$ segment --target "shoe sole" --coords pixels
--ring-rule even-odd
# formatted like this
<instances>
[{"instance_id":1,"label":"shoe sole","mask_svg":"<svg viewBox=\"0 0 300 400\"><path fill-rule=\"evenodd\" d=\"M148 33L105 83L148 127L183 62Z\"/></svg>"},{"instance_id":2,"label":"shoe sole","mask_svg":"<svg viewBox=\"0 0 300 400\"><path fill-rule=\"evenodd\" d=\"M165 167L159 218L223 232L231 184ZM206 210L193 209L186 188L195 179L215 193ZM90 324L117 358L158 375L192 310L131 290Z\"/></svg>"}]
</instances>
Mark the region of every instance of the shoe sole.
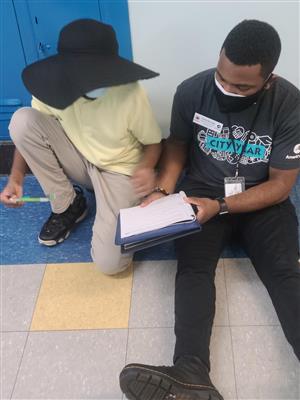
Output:
<instances>
[{"instance_id":1,"label":"shoe sole","mask_svg":"<svg viewBox=\"0 0 300 400\"><path fill-rule=\"evenodd\" d=\"M38 239L39 243L49 247L51 247L61 243L68 238L75 225L82 221L87 215L88 213L88 209L86 209L80 217L76 220L74 224L69 231L67 231L65 235L61 238L58 240L43 240L38 237Z\"/></svg>"},{"instance_id":2,"label":"shoe sole","mask_svg":"<svg viewBox=\"0 0 300 400\"><path fill-rule=\"evenodd\" d=\"M189 385L179 382L164 374L150 369L129 367L128 369L124 368L120 375L120 386L127 399L132 400L223 400L223 397L215 390L206 386L200 387L200 385L196 388L197 385Z\"/></svg>"}]
</instances>

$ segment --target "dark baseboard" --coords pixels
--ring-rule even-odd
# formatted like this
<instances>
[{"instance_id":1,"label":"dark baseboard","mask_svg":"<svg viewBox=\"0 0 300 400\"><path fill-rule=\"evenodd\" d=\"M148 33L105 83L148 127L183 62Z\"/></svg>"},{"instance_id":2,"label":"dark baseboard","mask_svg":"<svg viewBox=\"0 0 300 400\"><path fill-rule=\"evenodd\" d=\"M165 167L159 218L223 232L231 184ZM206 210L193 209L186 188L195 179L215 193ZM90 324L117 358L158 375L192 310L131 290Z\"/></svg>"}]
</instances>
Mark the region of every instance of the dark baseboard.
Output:
<instances>
[{"instance_id":1,"label":"dark baseboard","mask_svg":"<svg viewBox=\"0 0 300 400\"><path fill-rule=\"evenodd\" d=\"M12 164L14 151L15 147L13 143L10 141L1 141L0 144L0 174L3 175L9 174Z\"/></svg>"},{"instance_id":2,"label":"dark baseboard","mask_svg":"<svg viewBox=\"0 0 300 400\"><path fill-rule=\"evenodd\" d=\"M10 172L13 160L13 158L15 147L12 141L0 141L0 175L8 175ZM28 174L31 174L31 171L29 171Z\"/></svg>"}]
</instances>

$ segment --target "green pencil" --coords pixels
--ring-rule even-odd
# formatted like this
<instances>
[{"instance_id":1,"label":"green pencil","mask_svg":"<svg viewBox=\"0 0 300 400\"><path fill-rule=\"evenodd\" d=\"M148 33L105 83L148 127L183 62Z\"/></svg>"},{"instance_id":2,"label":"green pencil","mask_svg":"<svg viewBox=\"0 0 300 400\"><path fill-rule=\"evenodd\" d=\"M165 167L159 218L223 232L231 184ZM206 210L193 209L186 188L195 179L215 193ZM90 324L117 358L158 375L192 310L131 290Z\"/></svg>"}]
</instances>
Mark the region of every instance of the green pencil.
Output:
<instances>
[{"instance_id":1,"label":"green pencil","mask_svg":"<svg viewBox=\"0 0 300 400\"><path fill-rule=\"evenodd\" d=\"M14 200L17 202L48 202L55 199L55 195L50 195L46 197L37 197L23 196Z\"/></svg>"}]
</instances>

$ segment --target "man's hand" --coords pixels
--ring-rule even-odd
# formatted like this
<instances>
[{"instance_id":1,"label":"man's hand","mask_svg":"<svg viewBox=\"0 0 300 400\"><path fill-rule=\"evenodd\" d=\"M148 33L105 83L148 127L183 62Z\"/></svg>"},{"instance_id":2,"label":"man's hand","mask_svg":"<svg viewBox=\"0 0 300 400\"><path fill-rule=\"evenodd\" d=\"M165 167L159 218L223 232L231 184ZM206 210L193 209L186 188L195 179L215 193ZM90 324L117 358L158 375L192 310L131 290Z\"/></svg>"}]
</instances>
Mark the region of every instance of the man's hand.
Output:
<instances>
[{"instance_id":1,"label":"man's hand","mask_svg":"<svg viewBox=\"0 0 300 400\"><path fill-rule=\"evenodd\" d=\"M155 187L156 181L156 175L153 168L145 167L138 167L134 172L131 179L132 179L132 183L135 191L138 196L143 197L147 195L152 192Z\"/></svg>"},{"instance_id":2,"label":"man's hand","mask_svg":"<svg viewBox=\"0 0 300 400\"><path fill-rule=\"evenodd\" d=\"M196 216L198 221L203 224L219 213L220 208L219 204L217 200L212 200L208 198L188 197L187 196L185 200L189 203L197 206L198 211Z\"/></svg>"},{"instance_id":3,"label":"man's hand","mask_svg":"<svg viewBox=\"0 0 300 400\"><path fill-rule=\"evenodd\" d=\"M22 206L24 203L20 202L16 202L15 199L22 197L23 193L23 188L21 184L13 180L9 180L7 184L3 190L0 194L0 203L3 203L5 206L15 208Z\"/></svg>"}]
</instances>

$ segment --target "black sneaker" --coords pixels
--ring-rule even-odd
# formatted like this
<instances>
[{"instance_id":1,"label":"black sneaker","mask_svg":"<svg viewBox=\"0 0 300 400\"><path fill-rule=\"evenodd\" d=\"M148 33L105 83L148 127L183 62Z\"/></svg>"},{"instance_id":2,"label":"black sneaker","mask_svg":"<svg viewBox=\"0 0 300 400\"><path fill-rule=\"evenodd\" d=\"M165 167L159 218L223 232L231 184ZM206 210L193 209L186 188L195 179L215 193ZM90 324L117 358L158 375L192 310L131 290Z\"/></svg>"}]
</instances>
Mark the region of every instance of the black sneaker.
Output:
<instances>
[{"instance_id":1,"label":"black sneaker","mask_svg":"<svg viewBox=\"0 0 300 400\"><path fill-rule=\"evenodd\" d=\"M223 398L211 382L209 376L207 369L198 357L188 356L183 356L176 361L175 365L170 367L145 365L139 364L130 364L124 367L120 375L120 388L129 400L223 400Z\"/></svg>"},{"instance_id":2,"label":"black sneaker","mask_svg":"<svg viewBox=\"0 0 300 400\"><path fill-rule=\"evenodd\" d=\"M69 206L67 210L62 213L58 214L52 212L49 218L45 223L42 228L38 238L39 243L43 244L47 246L53 246L64 241L69 235L74 226L81 221L86 217L88 211L85 197L81 188L76 186L75 188L76 196L72 204Z\"/></svg>"}]
</instances>

